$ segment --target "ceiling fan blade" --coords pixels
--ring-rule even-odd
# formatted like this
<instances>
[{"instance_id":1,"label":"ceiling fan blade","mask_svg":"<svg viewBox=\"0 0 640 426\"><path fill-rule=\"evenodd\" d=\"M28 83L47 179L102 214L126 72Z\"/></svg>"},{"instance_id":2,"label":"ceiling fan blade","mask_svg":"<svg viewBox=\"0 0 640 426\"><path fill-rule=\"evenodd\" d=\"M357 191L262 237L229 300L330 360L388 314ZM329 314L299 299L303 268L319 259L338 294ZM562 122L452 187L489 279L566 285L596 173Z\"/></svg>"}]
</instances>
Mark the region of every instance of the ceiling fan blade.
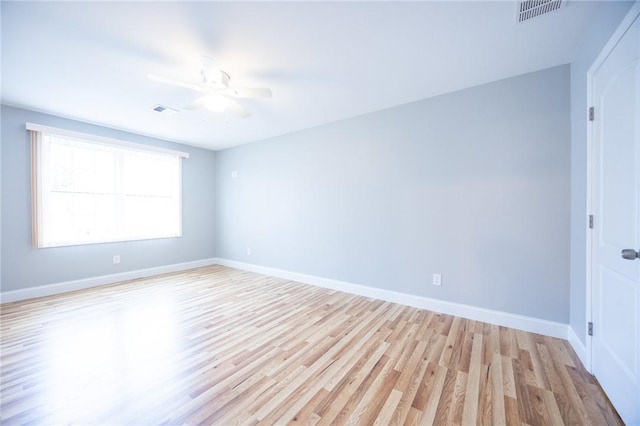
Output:
<instances>
[{"instance_id":1,"label":"ceiling fan blade","mask_svg":"<svg viewBox=\"0 0 640 426\"><path fill-rule=\"evenodd\" d=\"M261 88L239 87L231 87L224 93L232 96L242 98L272 98L272 92L270 88Z\"/></svg>"},{"instance_id":2,"label":"ceiling fan blade","mask_svg":"<svg viewBox=\"0 0 640 426\"><path fill-rule=\"evenodd\" d=\"M229 111L239 116L239 117L246 118L248 117L252 114L244 108L241 104L234 100L229 98L227 98L228 103L227 103Z\"/></svg>"},{"instance_id":3,"label":"ceiling fan blade","mask_svg":"<svg viewBox=\"0 0 640 426\"><path fill-rule=\"evenodd\" d=\"M206 92L208 89L200 85L181 81L166 77L160 76L153 74L148 74L148 79L161 83L181 87L202 92Z\"/></svg>"},{"instance_id":4,"label":"ceiling fan blade","mask_svg":"<svg viewBox=\"0 0 640 426\"><path fill-rule=\"evenodd\" d=\"M186 106L183 108L186 110L195 110L204 108L206 105L206 96L204 96L197 99Z\"/></svg>"}]
</instances>

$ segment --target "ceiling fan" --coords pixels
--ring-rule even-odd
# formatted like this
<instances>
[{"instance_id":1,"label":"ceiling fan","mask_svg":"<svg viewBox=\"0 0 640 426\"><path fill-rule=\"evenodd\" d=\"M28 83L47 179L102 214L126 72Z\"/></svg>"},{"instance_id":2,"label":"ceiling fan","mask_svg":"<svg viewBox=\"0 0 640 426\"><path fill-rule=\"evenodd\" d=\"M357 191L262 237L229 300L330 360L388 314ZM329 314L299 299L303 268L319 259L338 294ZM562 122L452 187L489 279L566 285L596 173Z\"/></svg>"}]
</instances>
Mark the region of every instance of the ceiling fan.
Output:
<instances>
[{"instance_id":1,"label":"ceiling fan","mask_svg":"<svg viewBox=\"0 0 640 426\"><path fill-rule=\"evenodd\" d=\"M201 71L202 83L191 83L178 80L153 74L148 74L148 79L162 83L185 88L204 93L205 94L184 108L189 109L196 109L205 108L211 111L220 113L229 111L243 118L249 117L252 114L233 98L268 98L272 97L272 91L268 88L242 87L229 86L230 79L229 74L218 68L212 58L203 56L203 63Z\"/></svg>"}]
</instances>

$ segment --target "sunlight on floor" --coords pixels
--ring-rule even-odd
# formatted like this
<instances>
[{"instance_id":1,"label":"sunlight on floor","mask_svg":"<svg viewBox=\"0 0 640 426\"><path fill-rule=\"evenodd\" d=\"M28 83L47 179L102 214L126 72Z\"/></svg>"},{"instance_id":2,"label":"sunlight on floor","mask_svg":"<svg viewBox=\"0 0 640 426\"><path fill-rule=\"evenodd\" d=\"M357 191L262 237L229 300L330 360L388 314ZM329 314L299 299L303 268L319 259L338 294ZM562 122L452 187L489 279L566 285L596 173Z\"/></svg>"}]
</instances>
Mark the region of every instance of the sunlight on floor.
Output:
<instances>
[{"instance_id":1,"label":"sunlight on floor","mask_svg":"<svg viewBox=\"0 0 640 426\"><path fill-rule=\"evenodd\" d=\"M47 388L43 390L45 409L55 417L49 419L54 422L89 421L99 413L116 409L132 415L131 411L142 413L147 408L144 399L145 391L153 389L157 396L157 387L173 377L175 372L174 356L180 349L175 347L179 341L177 330L176 306L173 302L170 294L161 294L147 300L133 301L124 309L83 317L83 321L71 318L54 324L48 346L42 353L43 362L48 362L48 378L43 382Z\"/></svg>"}]
</instances>

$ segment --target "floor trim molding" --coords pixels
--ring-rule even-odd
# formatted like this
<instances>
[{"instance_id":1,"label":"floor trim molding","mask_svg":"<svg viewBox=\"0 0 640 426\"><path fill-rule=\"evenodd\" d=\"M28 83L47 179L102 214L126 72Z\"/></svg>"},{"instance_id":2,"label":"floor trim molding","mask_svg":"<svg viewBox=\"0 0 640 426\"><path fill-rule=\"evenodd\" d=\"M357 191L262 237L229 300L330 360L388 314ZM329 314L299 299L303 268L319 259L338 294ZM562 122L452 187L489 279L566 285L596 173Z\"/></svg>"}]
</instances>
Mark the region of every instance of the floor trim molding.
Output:
<instances>
[{"instance_id":1,"label":"floor trim molding","mask_svg":"<svg viewBox=\"0 0 640 426\"><path fill-rule=\"evenodd\" d=\"M569 341L584 364L586 359L586 350L573 330L566 324L462 304L398 292L284 270L220 258L210 258L200 260L118 273L0 293L0 303L6 303L51 295L160 274L180 271L217 264L243 270L290 280L349 293L461 317L564 339Z\"/></svg>"},{"instance_id":2,"label":"floor trim molding","mask_svg":"<svg viewBox=\"0 0 640 426\"><path fill-rule=\"evenodd\" d=\"M568 329L568 334L567 339L573 348L583 365L590 371L590 366L588 354L587 350L586 345L581 342L574 329L569 324Z\"/></svg>"},{"instance_id":3,"label":"floor trim molding","mask_svg":"<svg viewBox=\"0 0 640 426\"><path fill-rule=\"evenodd\" d=\"M462 317L540 334L568 340L568 325L561 323L467 305L382 289L304 274L216 257L216 263L221 265L308 284L373 298Z\"/></svg>"},{"instance_id":4,"label":"floor trim molding","mask_svg":"<svg viewBox=\"0 0 640 426\"><path fill-rule=\"evenodd\" d=\"M100 276L45 285L18 290L3 292L0 293L0 303L6 303L51 295L103 285L166 273L176 272L206 266L213 265L217 263L215 258L208 258L199 260L130 271Z\"/></svg>"}]
</instances>

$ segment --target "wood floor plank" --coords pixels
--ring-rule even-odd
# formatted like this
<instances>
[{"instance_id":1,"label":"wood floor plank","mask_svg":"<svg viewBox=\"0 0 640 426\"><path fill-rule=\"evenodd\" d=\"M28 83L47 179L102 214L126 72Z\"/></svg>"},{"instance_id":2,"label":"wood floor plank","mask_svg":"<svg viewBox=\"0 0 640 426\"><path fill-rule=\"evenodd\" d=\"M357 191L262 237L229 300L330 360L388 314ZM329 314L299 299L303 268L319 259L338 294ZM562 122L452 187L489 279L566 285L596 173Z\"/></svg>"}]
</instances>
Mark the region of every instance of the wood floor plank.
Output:
<instances>
[{"instance_id":1,"label":"wood floor plank","mask_svg":"<svg viewBox=\"0 0 640 426\"><path fill-rule=\"evenodd\" d=\"M501 357L502 365L503 389L503 393L505 397L509 397L515 400L517 397L515 387L515 379L513 371L513 366L512 362L513 358L509 357Z\"/></svg>"},{"instance_id":2,"label":"wood floor plank","mask_svg":"<svg viewBox=\"0 0 640 426\"><path fill-rule=\"evenodd\" d=\"M512 362L512 369L514 374L515 380L516 399L518 404L518 413L522 422L528 424L538 424L534 423L536 419L534 409L534 405L536 402L530 394L528 385L520 360L514 359ZM527 351L520 350L521 353L528 354Z\"/></svg>"},{"instance_id":3,"label":"wood floor plank","mask_svg":"<svg viewBox=\"0 0 640 426\"><path fill-rule=\"evenodd\" d=\"M518 403L516 399L511 397L506 396L504 401L505 409L505 417L507 425L517 425L521 424L519 412ZM564 424L562 422L558 424Z\"/></svg>"},{"instance_id":4,"label":"wood floor plank","mask_svg":"<svg viewBox=\"0 0 640 426\"><path fill-rule=\"evenodd\" d=\"M442 395L444 385L448 370L444 367L439 365L435 365L435 374L431 376L427 384L426 388L428 392L424 395L425 401L424 408L422 411L422 415L419 421L422 424L426 424L430 425L434 424L438 406Z\"/></svg>"},{"instance_id":5,"label":"wood floor plank","mask_svg":"<svg viewBox=\"0 0 640 426\"><path fill-rule=\"evenodd\" d=\"M454 394L457 378L457 372L452 369L447 369L440 398L438 402L436 412L433 421L434 424L447 424L452 411L454 410L453 403Z\"/></svg>"},{"instance_id":6,"label":"wood floor plank","mask_svg":"<svg viewBox=\"0 0 640 426\"><path fill-rule=\"evenodd\" d=\"M455 425L462 425L464 401L466 397L466 388L468 375L463 371L458 371L457 374L456 381L453 393L452 404L448 419L447 418L446 424Z\"/></svg>"},{"instance_id":7,"label":"wood floor plank","mask_svg":"<svg viewBox=\"0 0 640 426\"><path fill-rule=\"evenodd\" d=\"M327 399L317 412L321 417L320 424L330 424L340 413L358 390L362 388L362 384L368 377L372 375L374 370L379 363L389 345L387 342L379 342L375 350L362 366L358 366L356 369L352 369L350 374L345 375Z\"/></svg>"},{"instance_id":8,"label":"wood floor plank","mask_svg":"<svg viewBox=\"0 0 640 426\"><path fill-rule=\"evenodd\" d=\"M412 358L409 362L396 383L396 390L401 391L402 396L391 418L390 423L395 425L404 424L411 410L412 405L422 381L426 369L429 364L427 360L427 341L419 340Z\"/></svg>"},{"instance_id":9,"label":"wood floor plank","mask_svg":"<svg viewBox=\"0 0 640 426\"><path fill-rule=\"evenodd\" d=\"M4 424L287 424L435 424L458 425L485 424L622 424L615 411L566 341L475 321L220 266L209 266L36 299L0 305L0 423Z\"/></svg>"},{"instance_id":10,"label":"wood floor plank","mask_svg":"<svg viewBox=\"0 0 640 426\"><path fill-rule=\"evenodd\" d=\"M483 425L492 424L492 419L493 415L492 410L493 390L491 384L491 376L492 364L482 364L481 367L480 382L479 387L480 387L478 407L477 423Z\"/></svg>"},{"instance_id":11,"label":"wood floor plank","mask_svg":"<svg viewBox=\"0 0 640 426\"><path fill-rule=\"evenodd\" d=\"M355 413L355 411L364 397L368 388L369 388L377 376L382 373L389 362L389 358L384 354L375 364L371 371L354 391L349 394L346 403L341 410L332 421L332 423L342 424L347 422Z\"/></svg>"},{"instance_id":12,"label":"wood floor plank","mask_svg":"<svg viewBox=\"0 0 640 426\"><path fill-rule=\"evenodd\" d=\"M548 415L550 422L550 424L554 425L563 423L563 419L558 406L553 391L543 390L544 404L547 410Z\"/></svg>"},{"instance_id":13,"label":"wood floor plank","mask_svg":"<svg viewBox=\"0 0 640 426\"><path fill-rule=\"evenodd\" d=\"M376 416L376 417L373 423L374 426L385 426L391 424L391 419L399 403L402 398L403 394L402 392L396 389L392 389L390 394L380 411L380 415Z\"/></svg>"},{"instance_id":14,"label":"wood floor plank","mask_svg":"<svg viewBox=\"0 0 640 426\"><path fill-rule=\"evenodd\" d=\"M491 379L490 377L492 412L492 425L506 425L506 419L504 401L504 389L503 385L504 381L503 377L502 366L503 365L501 351L493 353L493 360L490 371Z\"/></svg>"},{"instance_id":15,"label":"wood floor plank","mask_svg":"<svg viewBox=\"0 0 640 426\"><path fill-rule=\"evenodd\" d=\"M476 424L478 416L478 404L480 393L480 384L482 348L483 337L482 334L474 334L469 371L467 381L467 390L464 403L463 414L463 424L467 425Z\"/></svg>"}]
</instances>

